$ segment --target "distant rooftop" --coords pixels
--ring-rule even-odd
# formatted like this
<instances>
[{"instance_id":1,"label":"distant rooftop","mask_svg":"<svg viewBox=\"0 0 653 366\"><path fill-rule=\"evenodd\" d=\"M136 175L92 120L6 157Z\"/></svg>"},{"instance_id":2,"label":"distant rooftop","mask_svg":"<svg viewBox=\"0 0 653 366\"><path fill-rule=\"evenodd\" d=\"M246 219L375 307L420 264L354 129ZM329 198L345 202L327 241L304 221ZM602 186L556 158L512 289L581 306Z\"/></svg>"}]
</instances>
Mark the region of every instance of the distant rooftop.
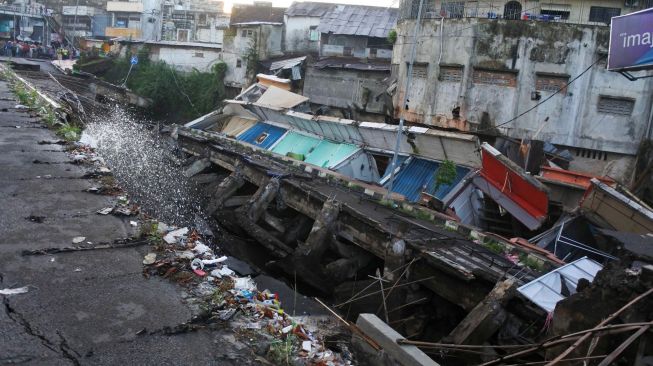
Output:
<instances>
[{"instance_id":1,"label":"distant rooftop","mask_svg":"<svg viewBox=\"0 0 653 366\"><path fill-rule=\"evenodd\" d=\"M232 9L230 24L234 25L237 24L277 24L275 23L283 24L284 18L284 13L287 8L273 7L267 3L262 3L257 5L235 4Z\"/></svg>"},{"instance_id":2,"label":"distant rooftop","mask_svg":"<svg viewBox=\"0 0 653 366\"><path fill-rule=\"evenodd\" d=\"M329 33L347 35L353 35L386 38L391 30L396 26L398 15L398 9L394 8L351 5L336 5L333 9L323 16L318 27L318 31L322 33Z\"/></svg>"},{"instance_id":3,"label":"distant rooftop","mask_svg":"<svg viewBox=\"0 0 653 366\"><path fill-rule=\"evenodd\" d=\"M337 5L332 3L310 2L293 2L290 7L286 10L285 14L288 16L323 17L327 12L329 12Z\"/></svg>"}]
</instances>

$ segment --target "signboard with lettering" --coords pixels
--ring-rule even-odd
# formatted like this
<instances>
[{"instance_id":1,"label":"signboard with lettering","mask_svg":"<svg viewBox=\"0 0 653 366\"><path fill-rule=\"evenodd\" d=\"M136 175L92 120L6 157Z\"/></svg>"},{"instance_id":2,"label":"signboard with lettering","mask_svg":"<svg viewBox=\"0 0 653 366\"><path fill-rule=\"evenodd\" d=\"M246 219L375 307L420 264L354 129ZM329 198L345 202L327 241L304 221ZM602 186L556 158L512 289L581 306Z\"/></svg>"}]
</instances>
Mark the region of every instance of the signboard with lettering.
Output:
<instances>
[{"instance_id":1,"label":"signboard with lettering","mask_svg":"<svg viewBox=\"0 0 653 366\"><path fill-rule=\"evenodd\" d=\"M634 70L653 69L653 8L648 9L622 16L613 17L611 24L610 42L608 60L608 70Z\"/></svg>"}]
</instances>

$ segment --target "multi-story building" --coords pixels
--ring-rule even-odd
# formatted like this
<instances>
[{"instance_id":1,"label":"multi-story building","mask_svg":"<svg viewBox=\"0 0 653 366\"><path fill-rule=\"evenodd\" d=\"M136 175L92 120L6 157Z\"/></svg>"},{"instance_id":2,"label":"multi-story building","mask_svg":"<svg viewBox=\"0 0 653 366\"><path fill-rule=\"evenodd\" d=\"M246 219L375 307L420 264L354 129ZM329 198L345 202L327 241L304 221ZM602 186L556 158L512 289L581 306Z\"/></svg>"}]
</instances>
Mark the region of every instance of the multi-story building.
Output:
<instances>
[{"instance_id":1,"label":"multi-story building","mask_svg":"<svg viewBox=\"0 0 653 366\"><path fill-rule=\"evenodd\" d=\"M273 57L282 56L283 26L285 8L273 7L271 2L262 2L258 1L251 5L237 4L232 8L229 31L224 35L223 60L227 65L227 72L225 76L225 84L229 87L239 89L249 85L254 78L259 62Z\"/></svg>"},{"instance_id":2,"label":"multi-story building","mask_svg":"<svg viewBox=\"0 0 653 366\"><path fill-rule=\"evenodd\" d=\"M318 53L320 49L320 33L317 29L323 16L330 12L335 8L336 4L313 2L293 2L284 15L284 23L285 27L284 38L285 53Z\"/></svg>"},{"instance_id":3,"label":"multi-story building","mask_svg":"<svg viewBox=\"0 0 653 366\"><path fill-rule=\"evenodd\" d=\"M223 1L197 0L173 1L165 0L162 5L162 17L161 40L169 41L190 42L206 42L216 44L222 44L224 31L229 25L229 16L223 12Z\"/></svg>"},{"instance_id":4,"label":"multi-story building","mask_svg":"<svg viewBox=\"0 0 653 366\"><path fill-rule=\"evenodd\" d=\"M83 37L104 36L105 29L108 23L105 20L107 17L106 13L101 9L89 6L63 6L61 15L62 25L67 36L72 37Z\"/></svg>"},{"instance_id":5,"label":"multi-story building","mask_svg":"<svg viewBox=\"0 0 653 366\"><path fill-rule=\"evenodd\" d=\"M142 18L143 16L144 5L142 1L138 0L139 1L107 1L106 8L109 18L109 23L105 30L105 35L111 37L122 37L136 39L142 39L143 34L141 29L143 22Z\"/></svg>"},{"instance_id":6,"label":"multi-story building","mask_svg":"<svg viewBox=\"0 0 653 366\"><path fill-rule=\"evenodd\" d=\"M322 16L316 30L319 34L319 52L320 60L307 68L304 86L304 94L314 103L334 107L336 114L342 111L347 118L372 120L383 119L383 115L388 114L385 91L388 86L386 80L390 75L390 60L392 56L392 46L387 38L396 25L398 13L396 8L362 6L354 5L335 5Z\"/></svg>"},{"instance_id":7,"label":"multi-story building","mask_svg":"<svg viewBox=\"0 0 653 366\"><path fill-rule=\"evenodd\" d=\"M606 57L609 45L609 28L593 18L597 7L612 7L624 12L623 1L607 1L584 3L582 12L573 1L565 22L538 17L549 11L546 4L539 2L536 9L529 8L529 2L521 5L521 13L539 14L535 20L521 16L511 16L509 9L520 9L513 1L495 4L506 10L496 16L477 18L467 16L474 5L470 2L459 2L464 11L455 13L449 5L426 1L417 44L412 83L407 92L406 85L417 12L414 4L420 1L404 0L402 4L392 62L393 78L397 80L398 89L394 97L395 118L403 116L409 122L481 133L487 135L502 134L512 138L543 140L570 151L574 158L569 169L609 176L628 182L631 178L634 160L641 141L650 138L653 96L653 79L630 81L617 73L606 70ZM406 92L409 100L407 107L402 105Z\"/></svg>"}]
</instances>

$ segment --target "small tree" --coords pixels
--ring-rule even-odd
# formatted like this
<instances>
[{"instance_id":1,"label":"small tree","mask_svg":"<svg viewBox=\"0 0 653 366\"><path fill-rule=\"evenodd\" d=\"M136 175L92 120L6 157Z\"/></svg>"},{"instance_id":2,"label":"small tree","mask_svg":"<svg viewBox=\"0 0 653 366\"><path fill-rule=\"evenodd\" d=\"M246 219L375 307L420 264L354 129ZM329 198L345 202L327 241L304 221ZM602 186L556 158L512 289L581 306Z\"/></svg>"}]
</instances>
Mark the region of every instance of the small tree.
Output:
<instances>
[{"instance_id":1,"label":"small tree","mask_svg":"<svg viewBox=\"0 0 653 366\"><path fill-rule=\"evenodd\" d=\"M456 165L452 161L448 160L444 160L434 174L435 174L435 184L434 193L437 192L442 185L449 185L453 183L455 179L457 174L456 169Z\"/></svg>"},{"instance_id":2,"label":"small tree","mask_svg":"<svg viewBox=\"0 0 653 366\"><path fill-rule=\"evenodd\" d=\"M397 33L395 29L391 29L388 34L387 39L390 44L394 44L396 42L397 38Z\"/></svg>"}]
</instances>

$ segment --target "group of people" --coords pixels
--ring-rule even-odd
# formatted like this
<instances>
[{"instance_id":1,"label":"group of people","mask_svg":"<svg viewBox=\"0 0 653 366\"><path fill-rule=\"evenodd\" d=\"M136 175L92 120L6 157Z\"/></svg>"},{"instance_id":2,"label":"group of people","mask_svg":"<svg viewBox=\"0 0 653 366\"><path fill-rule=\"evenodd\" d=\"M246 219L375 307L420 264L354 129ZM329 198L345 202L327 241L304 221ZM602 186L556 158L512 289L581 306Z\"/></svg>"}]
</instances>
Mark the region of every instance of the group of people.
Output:
<instances>
[{"instance_id":1,"label":"group of people","mask_svg":"<svg viewBox=\"0 0 653 366\"><path fill-rule=\"evenodd\" d=\"M76 57L76 50L71 46L62 44L58 41L54 41L49 45L45 45L39 42L27 41L22 41L18 40L14 41L10 40L0 40L0 48L2 51L2 55L9 57L43 58L64 60L62 59L72 59Z\"/></svg>"}]
</instances>

